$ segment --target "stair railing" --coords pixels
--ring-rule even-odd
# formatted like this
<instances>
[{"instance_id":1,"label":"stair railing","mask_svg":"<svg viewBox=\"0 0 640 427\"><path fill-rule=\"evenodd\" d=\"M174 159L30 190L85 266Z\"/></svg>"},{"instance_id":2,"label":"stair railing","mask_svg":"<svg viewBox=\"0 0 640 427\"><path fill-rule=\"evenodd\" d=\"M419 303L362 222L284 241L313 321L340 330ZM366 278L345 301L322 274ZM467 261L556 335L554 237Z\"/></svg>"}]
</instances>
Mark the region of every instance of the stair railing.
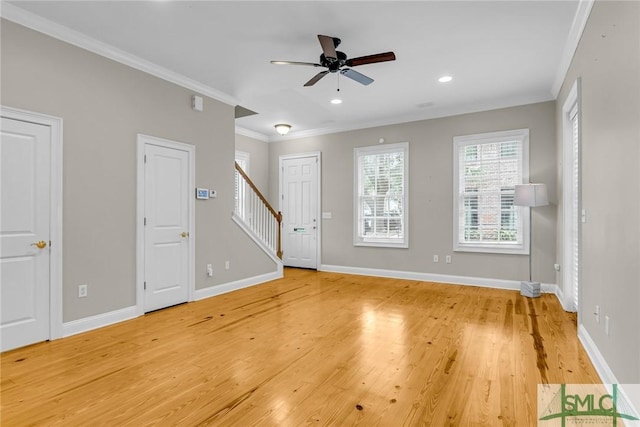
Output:
<instances>
[{"instance_id":1,"label":"stair railing","mask_svg":"<svg viewBox=\"0 0 640 427\"><path fill-rule=\"evenodd\" d=\"M243 170L237 162L235 163L236 179L236 197L234 209L235 214L259 237L261 241L275 253L282 260L281 233L282 214L274 209Z\"/></svg>"}]
</instances>

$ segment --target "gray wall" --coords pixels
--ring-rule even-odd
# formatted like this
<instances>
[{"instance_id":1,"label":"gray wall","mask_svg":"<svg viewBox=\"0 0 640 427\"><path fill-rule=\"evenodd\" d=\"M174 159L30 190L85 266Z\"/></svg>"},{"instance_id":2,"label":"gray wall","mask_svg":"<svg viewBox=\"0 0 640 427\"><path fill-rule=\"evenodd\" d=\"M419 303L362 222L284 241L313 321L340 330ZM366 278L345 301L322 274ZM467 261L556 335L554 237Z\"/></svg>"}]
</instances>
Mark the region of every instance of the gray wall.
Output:
<instances>
[{"instance_id":1,"label":"gray wall","mask_svg":"<svg viewBox=\"0 0 640 427\"><path fill-rule=\"evenodd\" d=\"M268 198L269 166L268 158L269 146L267 142L262 141L242 135L236 133L235 138L235 149L239 151L243 151L250 154L250 169L249 176L252 181L266 198Z\"/></svg>"},{"instance_id":2,"label":"gray wall","mask_svg":"<svg viewBox=\"0 0 640 427\"><path fill-rule=\"evenodd\" d=\"M196 203L196 289L204 288L275 271L275 264L255 246L230 219L233 208L234 107L205 97L205 111L199 114L190 108L191 91L4 20L1 26L1 105L62 117L64 121L63 176L63 310L64 322L135 305L136 249L136 134L142 133L196 145L196 185L218 189L218 199ZM77 299L77 285L89 283L88 298ZM206 263L212 263L216 272L213 278L206 277ZM224 271L225 260L231 261L231 270Z\"/></svg>"},{"instance_id":3,"label":"gray wall","mask_svg":"<svg viewBox=\"0 0 640 427\"><path fill-rule=\"evenodd\" d=\"M555 283L553 265L556 261L555 253L556 209L556 169L555 110L554 101L536 104L443 118L270 143L270 171L277 171L279 155L315 151L322 151L322 210L332 212L334 218L322 221L322 264L332 265L515 280L528 278L528 256L453 252L452 230L453 212L453 136L523 128L530 128L530 182L544 182L549 188L550 206L535 209L533 216L535 231L533 242L533 279L548 283ZM353 147L376 145L381 137L388 143L408 141L410 146L409 211L410 249L397 249L362 247L353 247ZM276 202L278 193L278 173L271 173L269 196ZM452 255L452 264L444 264L444 255ZM441 259L439 263L432 263L433 254L438 254Z\"/></svg>"},{"instance_id":4,"label":"gray wall","mask_svg":"<svg viewBox=\"0 0 640 427\"><path fill-rule=\"evenodd\" d=\"M640 2L596 2L557 100L557 130L558 152L562 153L562 107L575 80L581 77L581 94L582 204L588 219L582 226L581 263L581 303L579 318L619 381L623 383L640 383L640 319L638 307L640 303L640 182L638 171L640 161ZM562 222L559 214L558 252L560 260L562 252ZM611 331L608 337L604 330L604 315L611 318ZM597 323L593 314L596 303L601 307L601 323ZM561 174L561 154L558 165ZM559 274L558 284L563 280Z\"/></svg>"}]
</instances>

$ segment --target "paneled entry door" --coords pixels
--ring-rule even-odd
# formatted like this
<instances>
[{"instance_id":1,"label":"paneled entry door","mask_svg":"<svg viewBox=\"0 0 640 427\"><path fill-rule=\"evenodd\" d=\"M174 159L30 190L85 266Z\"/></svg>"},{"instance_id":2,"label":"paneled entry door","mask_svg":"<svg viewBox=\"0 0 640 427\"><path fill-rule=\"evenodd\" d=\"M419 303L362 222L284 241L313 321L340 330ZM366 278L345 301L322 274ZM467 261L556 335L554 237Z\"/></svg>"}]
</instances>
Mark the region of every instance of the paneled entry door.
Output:
<instances>
[{"instance_id":1,"label":"paneled entry door","mask_svg":"<svg viewBox=\"0 0 640 427\"><path fill-rule=\"evenodd\" d=\"M319 208L318 196L319 178L318 170L319 154L305 156L288 156L281 158L281 209L283 216L283 262L285 266L317 269L318 236L319 222L318 214Z\"/></svg>"},{"instance_id":2,"label":"paneled entry door","mask_svg":"<svg viewBox=\"0 0 640 427\"><path fill-rule=\"evenodd\" d=\"M144 313L189 301L192 285L192 257L191 242L192 189L192 146L142 135L138 138L144 145L144 216L143 220L144 234L144 276L143 281Z\"/></svg>"},{"instance_id":3,"label":"paneled entry door","mask_svg":"<svg viewBox=\"0 0 640 427\"><path fill-rule=\"evenodd\" d=\"M51 169L51 126L2 117L0 145L0 192L1 196L0 237L1 321L0 325L1 347L3 351L50 339L50 279Z\"/></svg>"}]
</instances>

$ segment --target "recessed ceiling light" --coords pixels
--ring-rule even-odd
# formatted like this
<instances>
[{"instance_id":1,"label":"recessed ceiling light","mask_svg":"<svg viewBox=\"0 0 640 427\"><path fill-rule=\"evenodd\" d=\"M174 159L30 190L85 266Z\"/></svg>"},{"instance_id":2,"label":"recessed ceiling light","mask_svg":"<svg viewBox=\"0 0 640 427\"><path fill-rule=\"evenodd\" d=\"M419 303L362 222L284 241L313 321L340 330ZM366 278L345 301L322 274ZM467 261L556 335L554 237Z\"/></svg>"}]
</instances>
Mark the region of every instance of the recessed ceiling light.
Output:
<instances>
[{"instance_id":1,"label":"recessed ceiling light","mask_svg":"<svg viewBox=\"0 0 640 427\"><path fill-rule=\"evenodd\" d=\"M447 75L446 75L439 78L438 81L442 83L450 82L452 79L452 77Z\"/></svg>"},{"instance_id":2,"label":"recessed ceiling light","mask_svg":"<svg viewBox=\"0 0 640 427\"><path fill-rule=\"evenodd\" d=\"M330 100L331 103L337 105L337 104L341 104L342 102L342 100L337 98Z\"/></svg>"}]
</instances>

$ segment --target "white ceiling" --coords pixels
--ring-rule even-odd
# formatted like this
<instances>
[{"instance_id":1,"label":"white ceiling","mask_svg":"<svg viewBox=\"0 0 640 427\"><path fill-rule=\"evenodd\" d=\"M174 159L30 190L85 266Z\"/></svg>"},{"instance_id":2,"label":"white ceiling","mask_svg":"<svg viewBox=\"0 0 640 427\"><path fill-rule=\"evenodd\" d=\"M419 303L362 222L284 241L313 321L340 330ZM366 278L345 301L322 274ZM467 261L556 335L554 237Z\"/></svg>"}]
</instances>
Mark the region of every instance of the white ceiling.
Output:
<instances>
[{"instance_id":1,"label":"white ceiling","mask_svg":"<svg viewBox=\"0 0 640 427\"><path fill-rule=\"evenodd\" d=\"M137 61L161 67L165 73L180 77L202 92L232 104L238 104L260 114L235 120L241 132L268 140L278 140L273 124L284 122L293 125L290 138L464 113L554 99L567 47L570 43L572 26L579 7L579 1L471 1L145 1L50 1L10 2L24 19L38 17L39 25L52 28L51 21L67 28L55 26L57 33L68 28L92 39L92 44L116 50L121 57L131 55ZM389 51L395 51L397 61L359 66L356 70L374 79L367 87L341 76L339 96L345 101L337 106L328 102L337 95L338 74L330 74L311 88L302 85L321 69L311 67L272 65L269 60L317 62L321 51L317 34L339 37L343 40L338 49L353 57ZM436 80L444 74L453 76L453 82L443 84Z\"/></svg>"}]
</instances>

